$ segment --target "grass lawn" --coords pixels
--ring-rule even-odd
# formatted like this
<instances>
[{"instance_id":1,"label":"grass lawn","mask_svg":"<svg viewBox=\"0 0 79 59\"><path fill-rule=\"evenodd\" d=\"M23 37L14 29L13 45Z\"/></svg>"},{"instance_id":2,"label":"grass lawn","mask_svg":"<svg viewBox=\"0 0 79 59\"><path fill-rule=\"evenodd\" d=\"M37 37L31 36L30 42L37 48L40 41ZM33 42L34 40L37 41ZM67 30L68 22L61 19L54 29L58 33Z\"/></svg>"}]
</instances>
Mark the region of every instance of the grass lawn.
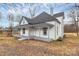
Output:
<instances>
[{"instance_id":1,"label":"grass lawn","mask_svg":"<svg viewBox=\"0 0 79 59\"><path fill-rule=\"evenodd\" d=\"M0 36L0 55L2 55L6 56L4 55L8 56L6 55L11 56L29 56L27 55L31 56L30 55L36 56L39 55L43 56L41 55L45 56L44 55L48 56L46 55L50 56L55 55L60 55L58 56L63 55L79 55L79 37L75 37L77 36L73 33L65 33L66 36L67 37L62 40L64 41L53 41L49 43L40 41L33 40L29 40L19 41L13 37L4 37Z\"/></svg>"}]
</instances>

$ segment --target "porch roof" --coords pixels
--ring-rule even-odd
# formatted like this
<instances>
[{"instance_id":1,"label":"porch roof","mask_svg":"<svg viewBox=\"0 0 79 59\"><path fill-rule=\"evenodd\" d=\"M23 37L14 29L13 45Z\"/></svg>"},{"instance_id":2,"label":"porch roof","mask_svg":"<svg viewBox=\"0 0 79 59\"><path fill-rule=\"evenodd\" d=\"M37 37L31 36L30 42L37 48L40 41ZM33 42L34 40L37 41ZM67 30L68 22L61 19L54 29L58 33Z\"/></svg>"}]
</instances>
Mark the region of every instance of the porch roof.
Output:
<instances>
[{"instance_id":1,"label":"porch roof","mask_svg":"<svg viewBox=\"0 0 79 59\"><path fill-rule=\"evenodd\" d=\"M54 26L54 25L46 23L41 23L39 24L30 25L30 24L21 25L14 27L14 29L23 28L39 28L50 27L50 28Z\"/></svg>"}]
</instances>

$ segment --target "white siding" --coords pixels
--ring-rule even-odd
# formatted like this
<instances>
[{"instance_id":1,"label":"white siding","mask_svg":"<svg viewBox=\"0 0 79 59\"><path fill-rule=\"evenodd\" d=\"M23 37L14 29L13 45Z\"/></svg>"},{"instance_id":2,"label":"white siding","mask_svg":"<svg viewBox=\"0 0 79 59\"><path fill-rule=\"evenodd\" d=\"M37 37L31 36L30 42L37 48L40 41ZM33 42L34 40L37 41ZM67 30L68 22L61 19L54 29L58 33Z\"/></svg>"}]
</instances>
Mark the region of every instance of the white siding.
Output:
<instances>
[{"instance_id":1,"label":"white siding","mask_svg":"<svg viewBox=\"0 0 79 59\"><path fill-rule=\"evenodd\" d=\"M46 22L53 25L54 25L51 29L50 27L49 33L49 37L51 40L55 40L58 39L57 30L58 23L55 21L51 21L53 22Z\"/></svg>"},{"instance_id":2,"label":"white siding","mask_svg":"<svg viewBox=\"0 0 79 59\"><path fill-rule=\"evenodd\" d=\"M56 38L55 30L55 26L53 27L49 30L49 37L51 40L55 40Z\"/></svg>"},{"instance_id":3,"label":"white siding","mask_svg":"<svg viewBox=\"0 0 79 59\"><path fill-rule=\"evenodd\" d=\"M20 32L21 35L24 36L29 36L29 30L27 29L25 30L25 34L23 34L23 29L21 29Z\"/></svg>"},{"instance_id":4,"label":"white siding","mask_svg":"<svg viewBox=\"0 0 79 59\"><path fill-rule=\"evenodd\" d=\"M39 28L35 30L34 33L35 39L45 41L50 41L49 38L48 29L47 31L47 35L44 35L43 33L43 29L41 28Z\"/></svg>"},{"instance_id":5,"label":"white siding","mask_svg":"<svg viewBox=\"0 0 79 59\"><path fill-rule=\"evenodd\" d=\"M60 17L61 18L58 18L61 23L60 24L55 21L49 22L46 23L53 24L55 26L53 27L49 30L50 35L49 33L49 35L50 39L55 40L56 40L60 37L63 37L64 33L64 29L63 25L65 25L61 22L64 20ZM58 35L57 32L57 26L58 28Z\"/></svg>"},{"instance_id":6,"label":"white siding","mask_svg":"<svg viewBox=\"0 0 79 59\"><path fill-rule=\"evenodd\" d=\"M48 38L48 35L44 36L46 35L43 35L43 29L36 29L35 34L34 35L38 37Z\"/></svg>"},{"instance_id":7,"label":"white siding","mask_svg":"<svg viewBox=\"0 0 79 59\"><path fill-rule=\"evenodd\" d=\"M24 17L22 21L21 20L21 25L28 24L28 23Z\"/></svg>"},{"instance_id":8,"label":"white siding","mask_svg":"<svg viewBox=\"0 0 79 59\"><path fill-rule=\"evenodd\" d=\"M64 36L64 21L63 17L59 17L57 18L61 23L59 26L59 32L60 32L59 36L62 37Z\"/></svg>"},{"instance_id":9,"label":"white siding","mask_svg":"<svg viewBox=\"0 0 79 59\"><path fill-rule=\"evenodd\" d=\"M47 31L47 35L44 35L43 33L43 29L40 29L40 37L47 38L48 38L48 28Z\"/></svg>"}]
</instances>

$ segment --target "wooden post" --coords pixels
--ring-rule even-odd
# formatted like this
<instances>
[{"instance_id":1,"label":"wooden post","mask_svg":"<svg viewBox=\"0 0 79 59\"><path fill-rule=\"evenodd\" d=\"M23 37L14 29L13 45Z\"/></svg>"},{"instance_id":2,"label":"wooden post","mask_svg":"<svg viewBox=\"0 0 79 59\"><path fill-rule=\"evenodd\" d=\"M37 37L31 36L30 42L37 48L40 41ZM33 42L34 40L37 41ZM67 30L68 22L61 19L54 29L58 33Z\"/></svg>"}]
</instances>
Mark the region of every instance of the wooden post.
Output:
<instances>
[{"instance_id":1,"label":"wooden post","mask_svg":"<svg viewBox=\"0 0 79 59\"><path fill-rule=\"evenodd\" d=\"M39 30L39 39L40 37L40 27L38 28Z\"/></svg>"},{"instance_id":2,"label":"wooden post","mask_svg":"<svg viewBox=\"0 0 79 59\"><path fill-rule=\"evenodd\" d=\"M48 28L48 40L49 38L49 26Z\"/></svg>"},{"instance_id":3,"label":"wooden post","mask_svg":"<svg viewBox=\"0 0 79 59\"><path fill-rule=\"evenodd\" d=\"M28 28L28 31L29 33L28 32L29 36L28 36L30 39L30 28ZM28 40L29 40L29 39L28 38Z\"/></svg>"},{"instance_id":4,"label":"wooden post","mask_svg":"<svg viewBox=\"0 0 79 59\"><path fill-rule=\"evenodd\" d=\"M55 41L56 39L56 22L55 24Z\"/></svg>"}]
</instances>

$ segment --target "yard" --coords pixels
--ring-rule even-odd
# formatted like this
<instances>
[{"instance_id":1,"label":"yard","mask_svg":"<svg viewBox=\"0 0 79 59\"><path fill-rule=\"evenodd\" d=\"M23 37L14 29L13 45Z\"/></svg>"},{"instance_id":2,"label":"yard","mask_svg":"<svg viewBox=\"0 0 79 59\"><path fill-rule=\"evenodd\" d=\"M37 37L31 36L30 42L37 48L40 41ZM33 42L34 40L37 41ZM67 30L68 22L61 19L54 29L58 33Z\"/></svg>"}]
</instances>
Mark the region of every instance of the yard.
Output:
<instances>
[{"instance_id":1,"label":"yard","mask_svg":"<svg viewBox=\"0 0 79 59\"><path fill-rule=\"evenodd\" d=\"M45 56L43 55L48 56L52 56L56 55L54 56L60 55L58 56L65 55L69 55L67 56L72 55L79 55L79 37L76 37L74 33L65 33L66 36L67 37L62 40L64 41L53 41L49 43L35 40L29 40L19 41L13 37L8 37L0 36L0 55L9 56L40 56L38 55L43 56Z\"/></svg>"}]
</instances>

